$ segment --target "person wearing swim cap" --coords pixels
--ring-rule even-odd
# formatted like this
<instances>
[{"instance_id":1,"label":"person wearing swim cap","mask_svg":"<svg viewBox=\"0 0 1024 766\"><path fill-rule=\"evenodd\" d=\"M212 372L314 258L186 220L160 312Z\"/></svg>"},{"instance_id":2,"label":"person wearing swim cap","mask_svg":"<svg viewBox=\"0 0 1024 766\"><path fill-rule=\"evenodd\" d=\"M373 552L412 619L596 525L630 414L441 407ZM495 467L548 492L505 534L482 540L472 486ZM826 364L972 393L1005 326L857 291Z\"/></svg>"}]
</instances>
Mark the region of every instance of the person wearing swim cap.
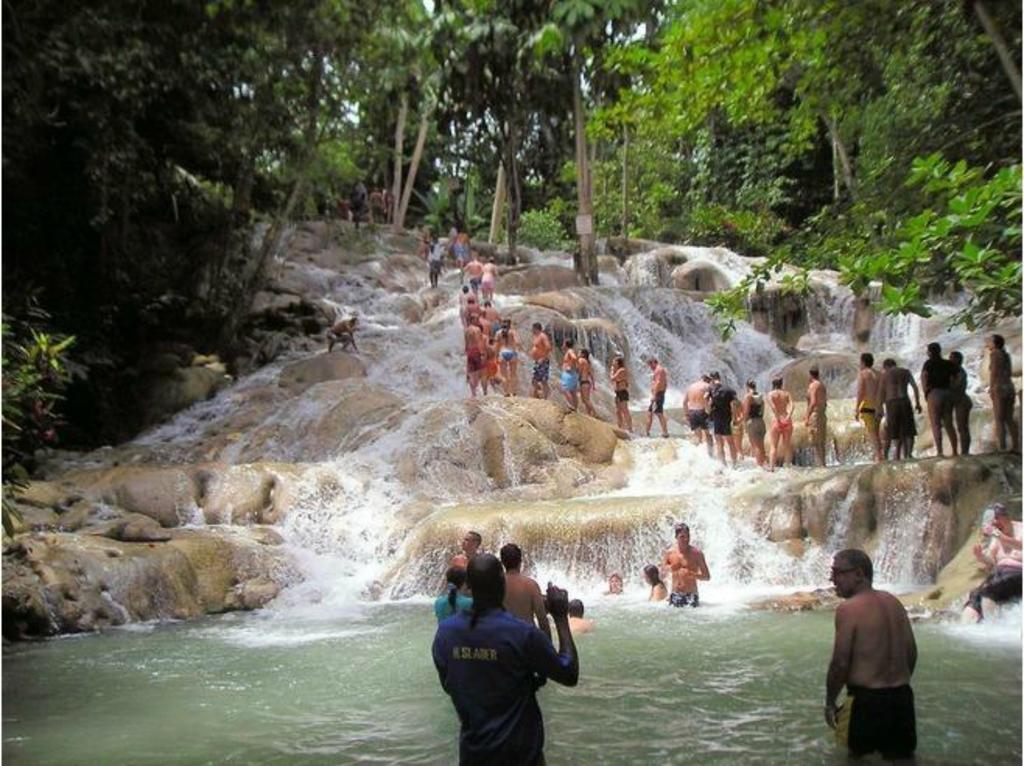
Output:
<instances>
[{"instance_id":1,"label":"person wearing swim cap","mask_svg":"<svg viewBox=\"0 0 1024 766\"><path fill-rule=\"evenodd\" d=\"M501 563L491 554L479 554L469 564L467 575L473 598L473 609L450 616L439 624L432 646L432 656L442 688L450 696L460 721L459 762L462 766L543 763L544 733L543 719L536 697L536 690L549 679L566 686L576 686L579 678L579 662L568 619L568 593L549 583L547 589L547 603L559 637L559 650L534 626L504 611L505 579Z\"/></svg>"}]
</instances>

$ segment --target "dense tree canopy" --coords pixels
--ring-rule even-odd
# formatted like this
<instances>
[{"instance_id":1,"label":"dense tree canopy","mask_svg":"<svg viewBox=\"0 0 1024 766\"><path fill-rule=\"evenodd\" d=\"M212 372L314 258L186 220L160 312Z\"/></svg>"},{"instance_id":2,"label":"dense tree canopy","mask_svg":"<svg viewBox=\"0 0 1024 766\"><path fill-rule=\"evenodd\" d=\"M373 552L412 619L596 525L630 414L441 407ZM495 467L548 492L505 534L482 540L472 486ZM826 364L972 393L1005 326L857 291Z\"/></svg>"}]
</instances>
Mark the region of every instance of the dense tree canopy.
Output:
<instances>
[{"instance_id":1,"label":"dense tree canopy","mask_svg":"<svg viewBox=\"0 0 1024 766\"><path fill-rule=\"evenodd\" d=\"M927 313L930 301L952 285L970 288L971 302L958 319L973 326L1020 313L1020 3L1002 1L686 0L557 0L451 0L398 2L217 0L144 2L13 0L5 4L3 50L4 312L27 321L25 295L38 296L53 331L76 336L73 370L88 384L81 411L90 413L102 391L132 373L140 352L154 343L182 341L230 355L237 319L286 226L297 218L330 216L355 182L394 190L400 211L394 226L465 227L484 237L493 194L508 200L501 239L574 247L578 214L593 215L595 233L730 247L745 255L768 256L749 282L712 300L725 325L745 312L746 291L784 265L837 268L855 291L879 282L886 311ZM581 275L597 279L589 241L579 242ZM101 439L100 425L80 416L77 440ZM237 262L256 226L262 243Z\"/></svg>"}]
</instances>

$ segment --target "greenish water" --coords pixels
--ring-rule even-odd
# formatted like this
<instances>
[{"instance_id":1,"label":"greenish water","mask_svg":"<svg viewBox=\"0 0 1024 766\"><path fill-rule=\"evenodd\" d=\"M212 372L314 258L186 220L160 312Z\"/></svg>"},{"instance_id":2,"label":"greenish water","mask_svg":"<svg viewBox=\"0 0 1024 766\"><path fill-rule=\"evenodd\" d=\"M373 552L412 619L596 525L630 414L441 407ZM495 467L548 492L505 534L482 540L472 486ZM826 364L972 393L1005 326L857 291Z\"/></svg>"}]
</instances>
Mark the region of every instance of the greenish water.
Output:
<instances>
[{"instance_id":1,"label":"greenish water","mask_svg":"<svg viewBox=\"0 0 1024 766\"><path fill-rule=\"evenodd\" d=\"M435 626L428 604L420 602L351 607L324 617L312 611L267 611L5 648L3 672L3 758L12 764L384 763L443 764L455 762L457 725L451 704L440 688L428 653ZM599 623L595 633L580 638L581 682L574 690L549 685L539 692L548 735L547 758L551 764L764 763L810 764L844 762L821 719L824 673L832 641L831 613L784 615L750 612L739 606L714 606L696 611L596 599L587 612ZM921 657L914 683L917 698L921 763L1019 763L1021 759L1021 665L1019 611L1005 624L963 628L932 624L915 626Z\"/></svg>"}]
</instances>

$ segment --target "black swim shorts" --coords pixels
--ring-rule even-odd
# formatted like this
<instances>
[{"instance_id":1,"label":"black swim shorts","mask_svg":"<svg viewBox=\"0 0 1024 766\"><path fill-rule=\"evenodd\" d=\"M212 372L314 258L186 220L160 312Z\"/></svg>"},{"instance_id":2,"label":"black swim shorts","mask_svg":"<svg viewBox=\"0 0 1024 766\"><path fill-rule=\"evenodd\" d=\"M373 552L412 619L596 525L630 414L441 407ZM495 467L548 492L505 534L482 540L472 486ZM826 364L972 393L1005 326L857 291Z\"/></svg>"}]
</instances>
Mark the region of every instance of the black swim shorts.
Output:
<instances>
[{"instance_id":1,"label":"black swim shorts","mask_svg":"<svg viewBox=\"0 0 1024 766\"><path fill-rule=\"evenodd\" d=\"M714 415L712 419L713 421L713 431L716 436L732 436L732 424L730 415L727 413L723 416Z\"/></svg>"},{"instance_id":2,"label":"black swim shorts","mask_svg":"<svg viewBox=\"0 0 1024 766\"><path fill-rule=\"evenodd\" d=\"M655 394L653 400L649 406L649 411L653 414L659 414L663 413L665 397L665 391L662 391Z\"/></svg>"},{"instance_id":3,"label":"black swim shorts","mask_svg":"<svg viewBox=\"0 0 1024 766\"><path fill-rule=\"evenodd\" d=\"M615 391L617 401L629 402L629 393L627 389L621 389Z\"/></svg>"},{"instance_id":4,"label":"black swim shorts","mask_svg":"<svg viewBox=\"0 0 1024 766\"><path fill-rule=\"evenodd\" d=\"M688 412L688 423L691 431L704 430L708 430L708 414L703 410L690 409Z\"/></svg>"},{"instance_id":5,"label":"black swim shorts","mask_svg":"<svg viewBox=\"0 0 1024 766\"><path fill-rule=\"evenodd\" d=\"M696 593L690 593L672 592L669 598L669 605L676 607L681 607L688 606L695 607L699 606L699 595Z\"/></svg>"},{"instance_id":6,"label":"black swim shorts","mask_svg":"<svg viewBox=\"0 0 1024 766\"><path fill-rule=\"evenodd\" d=\"M847 686L848 696L839 714L836 731L837 740L848 747L850 754L857 758L879 751L884 760L909 759L913 756L917 742L915 713L913 692L909 685L887 688L870 688Z\"/></svg>"}]
</instances>

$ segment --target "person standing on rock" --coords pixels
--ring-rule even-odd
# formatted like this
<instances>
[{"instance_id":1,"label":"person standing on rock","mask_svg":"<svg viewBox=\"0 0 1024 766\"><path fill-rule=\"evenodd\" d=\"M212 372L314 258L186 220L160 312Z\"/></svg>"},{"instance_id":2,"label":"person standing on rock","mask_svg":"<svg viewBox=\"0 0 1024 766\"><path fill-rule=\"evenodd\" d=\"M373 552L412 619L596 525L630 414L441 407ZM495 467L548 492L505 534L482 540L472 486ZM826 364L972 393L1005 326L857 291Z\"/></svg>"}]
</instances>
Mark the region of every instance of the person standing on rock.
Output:
<instances>
[{"instance_id":1,"label":"person standing on rock","mask_svg":"<svg viewBox=\"0 0 1024 766\"><path fill-rule=\"evenodd\" d=\"M550 357L552 346L550 339L539 322L535 322L532 326L533 342L530 354L533 361L533 371L532 376L533 394L534 398L548 399L550 392L549 380L550 374Z\"/></svg>"},{"instance_id":2,"label":"person standing on rock","mask_svg":"<svg viewBox=\"0 0 1024 766\"><path fill-rule=\"evenodd\" d=\"M501 317L498 311L489 300L484 300L481 311L481 315L485 332L489 337L495 335L501 326Z\"/></svg>"},{"instance_id":3,"label":"person standing on rock","mask_svg":"<svg viewBox=\"0 0 1024 766\"><path fill-rule=\"evenodd\" d=\"M812 367L809 371L810 381L807 391L807 414L805 420L805 425L808 430L809 437L815 452L819 466L825 467L826 463L827 427L827 391L820 379L820 370L816 367Z\"/></svg>"},{"instance_id":4,"label":"person standing on rock","mask_svg":"<svg viewBox=\"0 0 1024 766\"><path fill-rule=\"evenodd\" d=\"M564 342L560 385L571 412L576 412L578 408L578 395L580 380L580 376L578 368L578 356L575 351L573 338L567 338Z\"/></svg>"},{"instance_id":5,"label":"person standing on rock","mask_svg":"<svg viewBox=\"0 0 1024 766\"><path fill-rule=\"evenodd\" d=\"M590 353L588 349L581 349L577 364L579 375L579 379L580 399L588 415L596 418L597 414L592 404L591 398L594 387L594 380L592 364L590 358Z\"/></svg>"},{"instance_id":6,"label":"person standing on rock","mask_svg":"<svg viewBox=\"0 0 1024 766\"><path fill-rule=\"evenodd\" d=\"M1020 436L1019 429L1014 417L1015 389L1012 380L1012 368L1011 357L1005 349L1005 341L1002 335L992 334L986 341L986 347L989 353L989 390L992 403L995 433L999 451L1006 451L1006 432L1010 432L1012 451L1020 453Z\"/></svg>"},{"instance_id":7,"label":"person standing on rock","mask_svg":"<svg viewBox=\"0 0 1024 766\"><path fill-rule=\"evenodd\" d=\"M854 420L862 422L874 451L874 462L882 462L883 456L880 432L881 416L881 375L873 368L874 358L871 353L863 353L860 357L860 370L858 376L857 391L854 412Z\"/></svg>"},{"instance_id":8,"label":"person standing on rock","mask_svg":"<svg viewBox=\"0 0 1024 766\"><path fill-rule=\"evenodd\" d=\"M477 396L477 388L480 383L482 373L484 369L486 349L486 339L479 322L479 318L474 316L469 321L464 331L467 381L469 385L472 398Z\"/></svg>"},{"instance_id":9,"label":"person standing on rock","mask_svg":"<svg viewBox=\"0 0 1024 766\"><path fill-rule=\"evenodd\" d=\"M520 346L517 336L511 325L511 320L505 319L497 335L499 350L499 360L500 372L503 382L503 392L506 397L517 395L518 377L518 354Z\"/></svg>"},{"instance_id":10,"label":"person standing on rock","mask_svg":"<svg viewBox=\"0 0 1024 766\"><path fill-rule=\"evenodd\" d=\"M512 615L538 628L550 641L551 633L543 596L538 584L535 580L521 573L522 561L522 549L514 543L508 543L500 548L500 559L505 570L506 591L503 606Z\"/></svg>"},{"instance_id":11,"label":"person standing on rock","mask_svg":"<svg viewBox=\"0 0 1024 766\"><path fill-rule=\"evenodd\" d=\"M953 367L953 374L950 380L950 402L958 438L961 455L969 455L971 443L970 422L970 414L973 403L967 391L968 385L968 378L967 373L963 366L963 355L958 351L951 351L948 358Z\"/></svg>"},{"instance_id":12,"label":"person standing on rock","mask_svg":"<svg viewBox=\"0 0 1024 766\"><path fill-rule=\"evenodd\" d=\"M470 261L465 264L464 270L465 274L468 278L470 288L474 294L478 294L481 288L484 266L479 260L477 252L473 250Z\"/></svg>"},{"instance_id":13,"label":"person standing on rock","mask_svg":"<svg viewBox=\"0 0 1024 766\"><path fill-rule=\"evenodd\" d=\"M936 450L939 457L944 455L942 432L944 428L949 437L953 456L958 454L957 436L953 424L949 395L950 380L953 373L953 368L949 361L942 357L940 344L934 342L927 345L928 358L924 364L921 372L920 381L927 405L929 421Z\"/></svg>"},{"instance_id":14,"label":"person standing on rock","mask_svg":"<svg viewBox=\"0 0 1024 766\"><path fill-rule=\"evenodd\" d=\"M828 726L835 730L837 741L847 747L851 758L859 758L878 751L884 760L912 760L917 743L914 695L909 683L917 662L917 650L912 628L904 607L895 596L872 588L873 570L871 560L862 550L848 549L835 554L830 575L837 594L846 601L836 608L834 648L827 675L824 717ZM845 685L847 694L844 704L837 707L837 697Z\"/></svg>"},{"instance_id":15,"label":"person standing on rock","mask_svg":"<svg viewBox=\"0 0 1024 766\"><path fill-rule=\"evenodd\" d=\"M765 445L764 441L766 433L766 428L763 416L764 410L764 398L758 393L756 382L751 378L746 384L747 392L743 402L742 412L746 422L746 430L753 455L758 466L763 468L766 463Z\"/></svg>"},{"instance_id":16,"label":"person standing on rock","mask_svg":"<svg viewBox=\"0 0 1024 766\"><path fill-rule=\"evenodd\" d=\"M645 435L649 437L654 416L656 415L661 425L663 439L668 437L667 421L664 412L664 403L667 390L667 371L655 357L650 357L647 363L652 373L651 400L649 404L645 428Z\"/></svg>"},{"instance_id":17,"label":"person standing on rock","mask_svg":"<svg viewBox=\"0 0 1024 766\"><path fill-rule=\"evenodd\" d=\"M549 583L547 590L547 601L559 638L559 652L555 651L551 641L537 628L509 614L502 607L507 586L500 562L491 555L481 554L468 567L468 578L474 601L471 612L456 614L440 623L432 645L432 656L442 688L451 698L461 724L459 751L459 764L543 764L544 731L542 715L536 699L536 691L548 678L565 686L575 686L579 678L579 662L568 619L568 593Z\"/></svg>"},{"instance_id":18,"label":"person standing on rock","mask_svg":"<svg viewBox=\"0 0 1024 766\"><path fill-rule=\"evenodd\" d=\"M465 533L460 543L461 552L455 555L450 562L450 567L455 567L465 569L469 566L467 565L479 554L482 543L482 536L478 532L470 530Z\"/></svg>"},{"instance_id":19,"label":"person standing on rock","mask_svg":"<svg viewBox=\"0 0 1024 766\"><path fill-rule=\"evenodd\" d=\"M773 471L778 466L784 465L788 461L792 464L793 457L792 444L794 403L791 394L783 388L783 378L779 377L772 380L772 389L767 398L772 409L773 419L769 432L770 438L769 471ZM776 460L779 453L780 441L782 455L780 460Z\"/></svg>"},{"instance_id":20,"label":"person standing on rock","mask_svg":"<svg viewBox=\"0 0 1024 766\"><path fill-rule=\"evenodd\" d=\"M908 369L899 367L891 357L883 361L883 371L880 384L882 398L884 402L886 431L884 443L884 453L887 458L891 442L895 439L896 445L895 460L912 458L914 440L917 433L913 410L907 391L908 385L913 389L916 412L921 414L920 394L916 382Z\"/></svg>"},{"instance_id":21,"label":"person standing on rock","mask_svg":"<svg viewBox=\"0 0 1024 766\"><path fill-rule=\"evenodd\" d=\"M695 607L699 606L698 581L710 581L710 574L702 550L690 545L690 529L684 522L675 525L676 544L666 552L663 563L663 569L671 575L672 591L669 597L669 604L674 607L690 606Z\"/></svg>"},{"instance_id":22,"label":"person standing on rock","mask_svg":"<svg viewBox=\"0 0 1024 766\"><path fill-rule=\"evenodd\" d=\"M431 233L427 253L427 258L429 273L429 283L431 288L437 288L443 268L444 249L435 235Z\"/></svg>"},{"instance_id":23,"label":"person standing on rock","mask_svg":"<svg viewBox=\"0 0 1024 766\"><path fill-rule=\"evenodd\" d=\"M708 456L713 457L714 448L713 439L708 427L708 415L706 407L711 380L709 376L705 374L687 388L684 399L684 405L686 410L688 423L691 432L695 435L697 444L706 443Z\"/></svg>"},{"instance_id":24,"label":"person standing on rock","mask_svg":"<svg viewBox=\"0 0 1024 766\"><path fill-rule=\"evenodd\" d=\"M364 184L360 180L353 188L350 198L350 207L355 228L358 232L360 222L367 214L367 190Z\"/></svg>"},{"instance_id":25,"label":"person standing on rock","mask_svg":"<svg viewBox=\"0 0 1024 766\"><path fill-rule=\"evenodd\" d=\"M737 398L735 390L722 384L719 373L711 373L711 385L708 392L708 407L713 430L718 459L724 466L726 462L725 453L727 447L734 469L737 464L736 444L732 437L733 405Z\"/></svg>"},{"instance_id":26,"label":"person standing on rock","mask_svg":"<svg viewBox=\"0 0 1024 766\"><path fill-rule=\"evenodd\" d=\"M619 354L614 357L610 374L611 383L615 392L617 425L621 429L631 432L633 428L633 424L629 407L629 374L623 356Z\"/></svg>"},{"instance_id":27,"label":"person standing on rock","mask_svg":"<svg viewBox=\"0 0 1024 766\"><path fill-rule=\"evenodd\" d=\"M498 267L493 256L488 259L487 263L483 265L481 287L483 297L485 301L493 301L496 284L499 274Z\"/></svg>"}]
</instances>

